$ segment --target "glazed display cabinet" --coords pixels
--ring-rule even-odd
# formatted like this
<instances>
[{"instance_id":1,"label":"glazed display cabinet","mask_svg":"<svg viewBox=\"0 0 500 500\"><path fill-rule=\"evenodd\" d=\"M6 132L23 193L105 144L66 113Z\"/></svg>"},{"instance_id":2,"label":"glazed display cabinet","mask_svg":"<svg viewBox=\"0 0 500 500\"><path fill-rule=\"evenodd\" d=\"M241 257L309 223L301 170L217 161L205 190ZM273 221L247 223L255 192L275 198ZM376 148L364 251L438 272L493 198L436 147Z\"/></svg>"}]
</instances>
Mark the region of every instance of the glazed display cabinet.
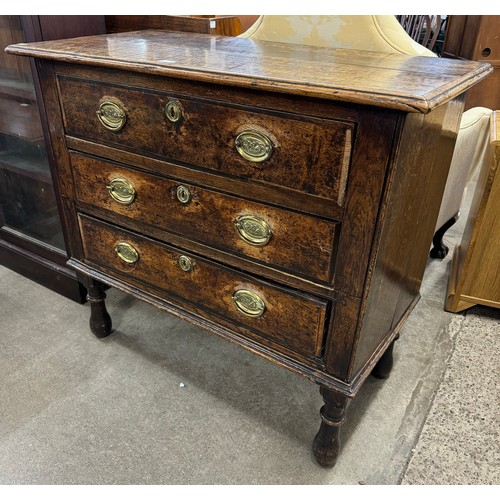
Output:
<instances>
[{"instance_id":1,"label":"glazed display cabinet","mask_svg":"<svg viewBox=\"0 0 500 500\"><path fill-rule=\"evenodd\" d=\"M5 266L74 300L81 302L85 300L86 289L76 280L76 273L65 266L68 257L51 174L53 159L50 154L47 126L36 73L29 59L6 54L3 49L8 45L14 43L53 39L104 32L104 18L99 16L18 16L6 15L0 18L0 264Z\"/></svg>"}]
</instances>

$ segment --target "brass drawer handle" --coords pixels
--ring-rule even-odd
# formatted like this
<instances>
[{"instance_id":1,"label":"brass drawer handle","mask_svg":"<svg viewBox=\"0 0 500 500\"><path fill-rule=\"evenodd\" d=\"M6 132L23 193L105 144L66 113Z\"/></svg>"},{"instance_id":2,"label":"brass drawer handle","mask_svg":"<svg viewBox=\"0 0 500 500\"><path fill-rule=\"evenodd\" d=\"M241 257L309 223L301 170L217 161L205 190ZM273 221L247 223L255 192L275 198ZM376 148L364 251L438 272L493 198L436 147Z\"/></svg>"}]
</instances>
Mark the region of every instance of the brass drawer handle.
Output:
<instances>
[{"instance_id":1,"label":"brass drawer handle","mask_svg":"<svg viewBox=\"0 0 500 500\"><path fill-rule=\"evenodd\" d=\"M182 185L179 185L176 190L176 194L177 198L181 203L186 204L190 201L191 197L191 194L188 188Z\"/></svg>"},{"instance_id":2,"label":"brass drawer handle","mask_svg":"<svg viewBox=\"0 0 500 500\"><path fill-rule=\"evenodd\" d=\"M130 205L135 200L136 192L132 184L125 179L121 178L116 178L112 180L106 187L111 197L116 201L121 204L126 205Z\"/></svg>"},{"instance_id":3,"label":"brass drawer handle","mask_svg":"<svg viewBox=\"0 0 500 500\"><path fill-rule=\"evenodd\" d=\"M239 217L238 217L235 223L235 227L241 239L247 243L254 246L266 246L272 235L272 229L264 220L258 217L250 215L244 215Z\"/></svg>"},{"instance_id":4,"label":"brass drawer handle","mask_svg":"<svg viewBox=\"0 0 500 500\"><path fill-rule=\"evenodd\" d=\"M118 257L124 262L130 265L137 263L139 259L139 254L137 250L131 245L127 243L123 242L118 242L115 247L115 251Z\"/></svg>"},{"instance_id":5,"label":"brass drawer handle","mask_svg":"<svg viewBox=\"0 0 500 500\"><path fill-rule=\"evenodd\" d=\"M262 316L264 314L266 307L264 300L252 291L243 289L235 292L232 297L234 303L238 310L247 316L255 318Z\"/></svg>"},{"instance_id":6,"label":"brass drawer handle","mask_svg":"<svg viewBox=\"0 0 500 500\"><path fill-rule=\"evenodd\" d=\"M120 131L124 126L126 122L127 118L124 109L119 105L115 102L107 100L101 102L97 111L97 116L101 124L107 129L111 131L116 132Z\"/></svg>"},{"instance_id":7,"label":"brass drawer handle","mask_svg":"<svg viewBox=\"0 0 500 500\"><path fill-rule=\"evenodd\" d=\"M193 262L190 258L184 255L180 255L178 259L178 263L180 268L185 272L190 272L193 268L194 263Z\"/></svg>"},{"instance_id":8,"label":"brass drawer handle","mask_svg":"<svg viewBox=\"0 0 500 500\"><path fill-rule=\"evenodd\" d=\"M244 159L253 162L262 162L268 160L273 151L273 145L270 139L264 134L254 131L244 131L237 136L235 140L235 145L238 152Z\"/></svg>"},{"instance_id":9,"label":"brass drawer handle","mask_svg":"<svg viewBox=\"0 0 500 500\"><path fill-rule=\"evenodd\" d=\"M172 99L167 102L164 111L164 115L170 122L174 123L178 122L182 118L183 112L182 105L176 100Z\"/></svg>"}]
</instances>

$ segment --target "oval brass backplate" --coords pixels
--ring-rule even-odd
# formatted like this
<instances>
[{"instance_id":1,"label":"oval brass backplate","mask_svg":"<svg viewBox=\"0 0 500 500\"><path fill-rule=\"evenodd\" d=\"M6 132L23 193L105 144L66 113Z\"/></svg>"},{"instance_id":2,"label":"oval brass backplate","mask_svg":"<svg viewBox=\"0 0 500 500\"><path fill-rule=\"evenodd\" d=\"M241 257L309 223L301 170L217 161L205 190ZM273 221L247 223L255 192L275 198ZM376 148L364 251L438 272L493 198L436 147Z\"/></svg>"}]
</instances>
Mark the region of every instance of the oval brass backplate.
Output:
<instances>
[{"instance_id":1,"label":"oval brass backplate","mask_svg":"<svg viewBox=\"0 0 500 500\"><path fill-rule=\"evenodd\" d=\"M139 259L139 254L135 248L128 243L124 242L118 242L115 247L115 251L118 257L124 262L130 265L137 263Z\"/></svg>"},{"instance_id":2,"label":"oval brass backplate","mask_svg":"<svg viewBox=\"0 0 500 500\"><path fill-rule=\"evenodd\" d=\"M109 100L106 100L101 102L96 112L99 120L102 125L107 129L111 131L116 132L120 131L124 126L127 119L125 110L117 103Z\"/></svg>"},{"instance_id":3,"label":"oval brass backplate","mask_svg":"<svg viewBox=\"0 0 500 500\"><path fill-rule=\"evenodd\" d=\"M265 246L270 241L272 234L272 230L269 224L259 217L251 215L245 215L238 217L235 223L235 227L241 239L247 243L254 246Z\"/></svg>"},{"instance_id":4,"label":"oval brass backplate","mask_svg":"<svg viewBox=\"0 0 500 500\"><path fill-rule=\"evenodd\" d=\"M255 293L249 290L242 289L235 292L232 297L234 303L238 310L247 316L256 318L262 316L264 313L266 308L264 300Z\"/></svg>"},{"instance_id":5,"label":"oval brass backplate","mask_svg":"<svg viewBox=\"0 0 500 500\"><path fill-rule=\"evenodd\" d=\"M164 115L170 122L175 123L179 121L182 118L183 112L181 104L176 100L172 99L167 102L164 111Z\"/></svg>"},{"instance_id":6,"label":"oval brass backplate","mask_svg":"<svg viewBox=\"0 0 500 500\"><path fill-rule=\"evenodd\" d=\"M235 145L238 152L245 159L252 162L263 162L270 158L273 151L273 145L270 139L265 135L259 132L253 131L243 131L235 138Z\"/></svg>"},{"instance_id":7,"label":"oval brass backplate","mask_svg":"<svg viewBox=\"0 0 500 500\"><path fill-rule=\"evenodd\" d=\"M180 255L182 256L179 256L178 261L179 266L183 271L188 272L192 270L193 266L193 260L188 257L184 255Z\"/></svg>"},{"instance_id":8,"label":"oval brass backplate","mask_svg":"<svg viewBox=\"0 0 500 500\"><path fill-rule=\"evenodd\" d=\"M136 195L136 191L130 182L125 179L121 178L116 178L112 180L106 187L111 197L120 204L127 205L131 204L134 200Z\"/></svg>"}]
</instances>

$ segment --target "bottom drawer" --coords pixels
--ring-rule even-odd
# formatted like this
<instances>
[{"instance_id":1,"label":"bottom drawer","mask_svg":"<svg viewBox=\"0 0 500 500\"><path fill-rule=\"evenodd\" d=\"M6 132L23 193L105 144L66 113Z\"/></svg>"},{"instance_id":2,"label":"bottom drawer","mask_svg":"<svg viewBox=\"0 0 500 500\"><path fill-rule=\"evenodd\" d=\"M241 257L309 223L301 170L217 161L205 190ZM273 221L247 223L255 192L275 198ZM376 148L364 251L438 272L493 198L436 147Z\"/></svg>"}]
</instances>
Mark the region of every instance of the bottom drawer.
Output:
<instances>
[{"instance_id":1,"label":"bottom drawer","mask_svg":"<svg viewBox=\"0 0 500 500\"><path fill-rule=\"evenodd\" d=\"M79 215L85 260L107 270L110 274L130 282L138 283L142 289L154 288L152 293L166 297L180 298L186 310L195 309L207 310L249 330L258 335L269 339L306 356L320 356L326 319L327 302L323 300L265 282L162 243L152 240L83 215Z\"/></svg>"}]
</instances>

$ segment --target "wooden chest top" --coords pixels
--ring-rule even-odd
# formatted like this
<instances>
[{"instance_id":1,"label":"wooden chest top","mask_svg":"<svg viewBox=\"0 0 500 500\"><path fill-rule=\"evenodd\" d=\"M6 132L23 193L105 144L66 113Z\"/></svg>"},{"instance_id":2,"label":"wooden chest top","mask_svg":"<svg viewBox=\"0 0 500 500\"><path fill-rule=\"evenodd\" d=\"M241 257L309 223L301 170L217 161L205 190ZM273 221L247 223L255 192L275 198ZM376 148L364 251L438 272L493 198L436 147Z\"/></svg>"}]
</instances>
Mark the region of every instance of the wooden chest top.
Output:
<instances>
[{"instance_id":1,"label":"wooden chest top","mask_svg":"<svg viewBox=\"0 0 500 500\"><path fill-rule=\"evenodd\" d=\"M226 37L217 37L199 34L149 30L147 31L102 35L65 40L20 44L5 49L10 54L25 55L45 59L113 68L172 77L300 95L371 105L413 112L426 113L443 103L459 95L493 70L488 63L343 49L335 49Z\"/></svg>"}]
</instances>

